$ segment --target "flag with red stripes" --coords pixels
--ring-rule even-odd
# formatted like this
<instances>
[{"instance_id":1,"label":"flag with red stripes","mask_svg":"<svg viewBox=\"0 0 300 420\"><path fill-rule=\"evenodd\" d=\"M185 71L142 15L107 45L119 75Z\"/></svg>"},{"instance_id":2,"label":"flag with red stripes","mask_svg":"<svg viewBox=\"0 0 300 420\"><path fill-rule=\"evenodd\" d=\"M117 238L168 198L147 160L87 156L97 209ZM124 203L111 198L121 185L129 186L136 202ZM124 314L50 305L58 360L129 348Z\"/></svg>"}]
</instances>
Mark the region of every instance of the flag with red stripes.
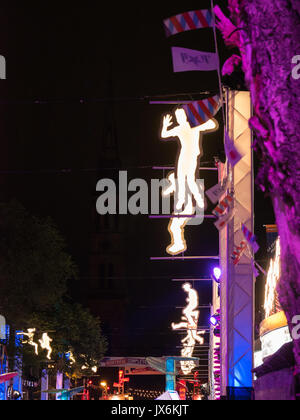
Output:
<instances>
[{"instance_id":1,"label":"flag with red stripes","mask_svg":"<svg viewBox=\"0 0 300 420\"><path fill-rule=\"evenodd\" d=\"M210 10L197 10L183 13L164 20L164 25L167 37L168 37L184 32L192 30L208 28L213 26L213 19L212 14Z\"/></svg>"},{"instance_id":2,"label":"flag with red stripes","mask_svg":"<svg viewBox=\"0 0 300 420\"><path fill-rule=\"evenodd\" d=\"M222 231L228 224L231 221L235 215L235 211L234 207L231 207L228 213L225 215L221 217L214 223L216 227L219 231Z\"/></svg>"},{"instance_id":3,"label":"flag with red stripes","mask_svg":"<svg viewBox=\"0 0 300 420\"><path fill-rule=\"evenodd\" d=\"M183 105L183 107L185 110L189 121L191 126L195 127L203 124L214 117L217 114L221 107L221 100L219 95L208 98L204 100L200 101L191 102L187 104Z\"/></svg>"},{"instance_id":4,"label":"flag with red stripes","mask_svg":"<svg viewBox=\"0 0 300 420\"><path fill-rule=\"evenodd\" d=\"M244 241L243 240L239 246L235 246L235 249L232 255L232 257L234 265L238 265L238 264L240 261L247 248L247 243Z\"/></svg>"},{"instance_id":5,"label":"flag with red stripes","mask_svg":"<svg viewBox=\"0 0 300 420\"><path fill-rule=\"evenodd\" d=\"M219 217L223 215L233 202L233 195L229 193L213 211L212 213L216 216Z\"/></svg>"}]
</instances>

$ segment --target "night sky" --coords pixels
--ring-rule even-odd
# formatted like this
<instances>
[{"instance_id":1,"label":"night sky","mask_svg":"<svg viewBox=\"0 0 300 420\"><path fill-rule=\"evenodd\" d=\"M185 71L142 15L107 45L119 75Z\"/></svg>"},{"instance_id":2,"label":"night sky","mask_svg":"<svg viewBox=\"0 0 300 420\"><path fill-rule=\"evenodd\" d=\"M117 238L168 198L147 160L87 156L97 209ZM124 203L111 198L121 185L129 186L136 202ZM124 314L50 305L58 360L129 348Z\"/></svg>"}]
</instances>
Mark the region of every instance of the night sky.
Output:
<instances>
[{"instance_id":1,"label":"night sky","mask_svg":"<svg viewBox=\"0 0 300 420\"><path fill-rule=\"evenodd\" d=\"M150 262L150 256L165 256L165 249L169 242L166 220L151 220L146 216L123 216L107 222L110 227L104 235L107 247L113 244L117 271L113 270L106 280L105 291L100 276L95 276L91 270L92 255L95 251L95 235L101 224L95 210L97 181L104 177L116 177L119 169L128 170L129 179L137 178L149 179L164 176L152 170L152 166L173 165L178 151L176 142L160 142L159 136L162 114L172 111L173 107L150 105L147 98L158 98L168 95L195 94L203 91L218 92L218 80L215 72L208 73L198 72L174 74L172 70L171 45L213 52L214 39L211 29L194 31L166 39L162 23L163 19L184 11L209 7L210 1L185 1L183 9L182 2L165 0L154 4L124 2L95 6L45 6L45 1L39 6L0 6L0 52L7 59L7 81L0 81L1 97L1 116L0 133L2 145L0 177L1 199L17 198L34 214L52 217L66 239L68 248L80 270L80 280L70 286L73 297L91 306L93 312L104 319L104 328L110 342L109 356L156 356L179 354L179 336L170 329L171 322L180 320L181 312L176 307L184 306L186 297L178 283L171 282L175 278L209 277L214 262ZM187 240L191 244L188 255L218 255L218 232L210 221L202 226L187 228ZM256 202L256 231L262 244L262 252L258 255L265 267L265 237L263 224L275 222L269 201L257 191ZM203 166L212 166L215 157L223 154L222 130L205 136ZM209 283L197 283L201 305L211 304L211 289ZM221 62L231 55L218 36ZM214 173L204 177L207 189L218 182ZM208 325L208 311L202 310L200 323L203 327ZM258 279L258 296L260 296L262 279ZM107 322L109 312L113 322ZM90 297L99 297L98 303ZM218 121L223 123L219 112ZM217 1L221 6L226 1Z\"/></svg>"}]
</instances>

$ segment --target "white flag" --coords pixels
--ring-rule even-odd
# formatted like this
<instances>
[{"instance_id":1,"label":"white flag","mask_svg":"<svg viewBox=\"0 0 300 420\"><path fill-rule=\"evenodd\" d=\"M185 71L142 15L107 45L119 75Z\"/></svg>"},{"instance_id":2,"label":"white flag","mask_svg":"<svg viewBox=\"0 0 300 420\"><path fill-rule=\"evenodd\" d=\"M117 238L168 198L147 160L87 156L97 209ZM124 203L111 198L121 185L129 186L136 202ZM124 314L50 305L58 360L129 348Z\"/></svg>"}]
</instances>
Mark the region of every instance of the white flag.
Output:
<instances>
[{"instance_id":1,"label":"white flag","mask_svg":"<svg viewBox=\"0 0 300 420\"><path fill-rule=\"evenodd\" d=\"M228 177L221 182L213 187L207 191L206 190L206 195L207 195L211 202L215 204L219 202L221 198L225 193L228 187L228 181L229 181Z\"/></svg>"},{"instance_id":2,"label":"white flag","mask_svg":"<svg viewBox=\"0 0 300 420\"><path fill-rule=\"evenodd\" d=\"M218 55L215 53L204 52L200 51L183 48L174 47L172 48L173 64L174 72L201 71L214 71L219 69L219 64Z\"/></svg>"}]
</instances>

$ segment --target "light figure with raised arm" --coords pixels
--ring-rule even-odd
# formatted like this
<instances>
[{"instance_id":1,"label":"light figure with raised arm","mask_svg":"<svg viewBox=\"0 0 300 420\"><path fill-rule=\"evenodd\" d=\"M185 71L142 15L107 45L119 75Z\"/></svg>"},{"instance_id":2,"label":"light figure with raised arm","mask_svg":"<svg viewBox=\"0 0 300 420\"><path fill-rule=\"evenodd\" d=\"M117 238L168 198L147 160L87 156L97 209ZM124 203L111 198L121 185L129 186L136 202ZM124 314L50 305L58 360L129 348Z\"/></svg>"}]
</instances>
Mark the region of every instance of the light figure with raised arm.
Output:
<instances>
[{"instance_id":1,"label":"light figure with raised arm","mask_svg":"<svg viewBox=\"0 0 300 420\"><path fill-rule=\"evenodd\" d=\"M173 124L171 115L166 115L163 120L163 126L161 135L162 139L166 139L174 137L178 137L180 141L180 147L176 169L176 171L169 176L170 186L163 193L164 196L174 194L175 198L175 207L174 216L192 216L195 211L194 200L200 209L204 209L204 201L203 194L197 182L197 172L200 164L199 160L203 153L202 146L202 133L212 132L218 130L218 124L216 120L212 119L197 127L193 128L189 124L185 110L179 107L175 112L178 125L170 130L169 127ZM186 243L184 237L184 229L190 218L174 217L169 226L169 231L171 235L172 241L171 245L167 248L167 252L172 255L176 255L183 252L187 249Z\"/></svg>"},{"instance_id":2,"label":"light figure with raised arm","mask_svg":"<svg viewBox=\"0 0 300 420\"><path fill-rule=\"evenodd\" d=\"M35 351L35 354L38 355L38 343L35 343L34 340L33 341L36 331L36 329L34 328L30 329L27 329L27 333L23 332L21 333L17 333L17 335L20 335L28 337L28 340L24 341L21 343L28 344L34 347Z\"/></svg>"},{"instance_id":3,"label":"light figure with raised arm","mask_svg":"<svg viewBox=\"0 0 300 420\"><path fill-rule=\"evenodd\" d=\"M175 111L176 118L179 125L169 130L168 129L172 124L172 116L168 115L164 117L161 137L165 139L173 137L178 137L180 141L181 147L179 154L176 173L178 181L178 185L176 209L178 212L184 207L187 188L187 186L199 207L203 209L204 205L203 197L199 189L196 181L197 177L196 175L199 164L199 159L203 153L202 148L202 133L216 131L218 127L216 120L212 119L197 127L192 128L188 122L186 113L183 108L180 108Z\"/></svg>"}]
</instances>

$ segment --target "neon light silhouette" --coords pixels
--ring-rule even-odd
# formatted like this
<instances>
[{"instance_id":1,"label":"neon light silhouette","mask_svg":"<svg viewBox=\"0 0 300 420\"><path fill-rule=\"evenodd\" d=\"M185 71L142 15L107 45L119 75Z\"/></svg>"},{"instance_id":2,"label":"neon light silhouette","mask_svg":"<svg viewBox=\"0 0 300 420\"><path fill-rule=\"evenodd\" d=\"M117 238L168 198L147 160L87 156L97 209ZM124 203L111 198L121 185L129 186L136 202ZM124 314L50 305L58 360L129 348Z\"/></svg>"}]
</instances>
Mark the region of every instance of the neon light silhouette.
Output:
<instances>
[{"instance_id":1,"label":"neon light silhouette","mask_svg":"<svg viewBox=\"0 0 300 420\"><path fill-rule=\"evenodd\" d=\"M205 344L204 343L204 339L202 336L206 331L198 331L198 327L199 317L200 313L198 309L199 305L199 299L197 291L193 289L190 283L185 283L183 286L183 290L188 294L187 305L183 312L182 322L177 324L172 323L172 329L175 330L186 329L187 333L186 337L181 341L183 345L183 349L181 353L182 357L192 357L193 355L194 349L197 342L201 345ZM192 361L182 361L181 364L181 368L184 374L187 375L191 373L196 366L196 364Z\"/></svg>"},{"instance_id":2,"label":"neon light silhouette","mask_svg":"<svg viewBox=\"0 0 300 420\"><path fill-rule=\"evenodd\" d=\"M161 134L162 139L166 139L174 137L179 137L181 147L180 147L176 169L175 173L169 174L169 180L171 184L163 193L164 196L174 194L175 198L175 207L174 216L192 216L195 212L194 200L200 209L204 209L204 202L203 195L197 183L197 172L199 165L199 159L203 153L202 146L202 133L212 132L218 130L218 124L214 118L197 127L191 128L190 123L188 122L186 113L183 108L179 108L175 112L178 125L170 130L169 127L173 124L171 115L166 115L163 120L163 126ZM168 229L171 235L172 242L166 251L171 255L176 255L185 251L187 247L184 237L184 230L189 218L179 217L173 219L170 223Z\"/></svg>"}]
</instances>

